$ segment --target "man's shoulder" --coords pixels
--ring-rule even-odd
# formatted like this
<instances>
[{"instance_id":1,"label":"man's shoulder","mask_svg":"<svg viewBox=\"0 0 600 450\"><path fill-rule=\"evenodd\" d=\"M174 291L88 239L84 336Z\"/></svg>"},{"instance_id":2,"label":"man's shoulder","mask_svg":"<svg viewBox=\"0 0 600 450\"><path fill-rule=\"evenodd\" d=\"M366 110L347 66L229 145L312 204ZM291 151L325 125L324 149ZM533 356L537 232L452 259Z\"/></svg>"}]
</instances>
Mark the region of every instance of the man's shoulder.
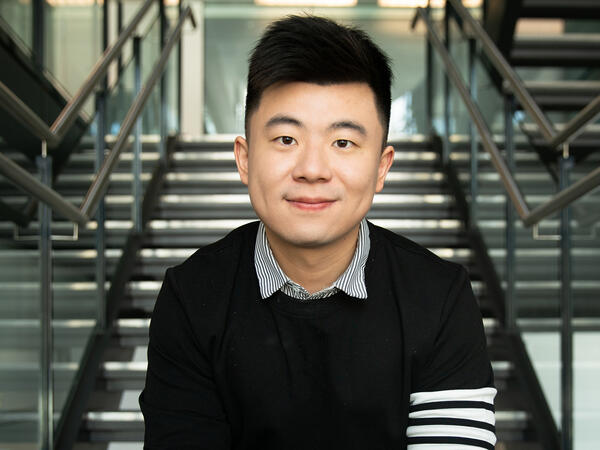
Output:
<instances>
[{"instance_id":1,"label":"man's shoulder","mask_svg":"<svg viewBox=\"0 0 600 450\"><path fill-rule=\"evenodd\" d=\"M388 229L381 227L369 222L369 227L371 239L374 244L380 246L396 257L410 267L421 268L425 266L435 267L439 270L445 271L449 271L455 274L461 267L459 264L445 260L423 246L411 240Z\"/></svg>"},{"instance_id":2,"label":"man's shoulder","mask_svg":"<svg viewBox=\"0 0 600 450\"><path fill-rule=\"evenodd\" d=\"M229 268L234 267L243 253L253 249L253 245L250 244L255 241L259 221L254 221L243 225L231 231L224 237L212 243L197 250L189 257L185 261L174 267L175 271L182 275L192 272L196 277L202 274L221 274Z\"/></svg>"}]
</instances>

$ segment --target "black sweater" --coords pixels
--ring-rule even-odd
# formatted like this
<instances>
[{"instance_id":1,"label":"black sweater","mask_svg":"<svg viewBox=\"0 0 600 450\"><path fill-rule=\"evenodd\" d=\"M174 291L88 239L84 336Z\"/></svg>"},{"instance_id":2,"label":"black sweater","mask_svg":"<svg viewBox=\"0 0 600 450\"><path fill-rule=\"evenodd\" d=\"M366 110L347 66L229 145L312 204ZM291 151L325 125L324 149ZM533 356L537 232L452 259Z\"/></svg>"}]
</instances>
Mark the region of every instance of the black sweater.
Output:
<instances>
[{"instance_id":1,"label":"black sweater","mask_svg":"<svg viewBox=\"0 0 600 450\"><path fill-rule=\"evenodd\" d=\"M463 267L442 260L415 243L369 223L371 247L365 271L368 299L361 300L339 293L331 298L302 303L279 292L267 299L261 299L253 261L257 222L232 231L227 237L194 253L185 263L168 270L152 316L146 385L139 399L146 424L145 449L205 449L400 449L406 447L411 393L483 388L493 383L480 314Z\"/></svg>"}]
</instances>

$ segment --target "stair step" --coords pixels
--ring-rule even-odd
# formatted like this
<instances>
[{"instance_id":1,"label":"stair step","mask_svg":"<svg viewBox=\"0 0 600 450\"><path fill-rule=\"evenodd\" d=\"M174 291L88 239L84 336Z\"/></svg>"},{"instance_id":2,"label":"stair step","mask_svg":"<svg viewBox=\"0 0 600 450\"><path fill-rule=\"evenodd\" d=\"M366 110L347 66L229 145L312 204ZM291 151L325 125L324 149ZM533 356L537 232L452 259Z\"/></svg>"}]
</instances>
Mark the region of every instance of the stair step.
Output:
<instances>
[{"instance_id":1,"label":"stair step","mask_svg":"<svg viewBox=\"0 0 600 450\"><path fill-rule=\"evenodd\" d=\"M546 110L558 110L577 111L582 109L586 106L600 94L600 82L594 81L568 80L561 80L559 81L529 81L525 82L525 86L536 102L540 107Z\"/></svg>"},{"instance_id":2,"label":"stair step","mask_svg":"<svg viewBox=\"0 0 600 450\"><path fill-rule=\"evenodd\" d=\"M510 55L510 61L513 66L520 66L591 67L600 66L600 34L594 34L590 33L582 34L569 33L564 35L554 36L516 37Z\"/></svg>"},{"instance_id":3,"label":"stair step","mask_svg":"<svg viewBox=\"0 0 600 450\"><path fill-rule=\"evenodd\" d=\"M596 0L572 0L568 1L560 0L523 0L522 7L520 13L520 17L543 18L578 19L588 19L586 20L600 19L600 6Z\"/></svg>"}]
</instances>

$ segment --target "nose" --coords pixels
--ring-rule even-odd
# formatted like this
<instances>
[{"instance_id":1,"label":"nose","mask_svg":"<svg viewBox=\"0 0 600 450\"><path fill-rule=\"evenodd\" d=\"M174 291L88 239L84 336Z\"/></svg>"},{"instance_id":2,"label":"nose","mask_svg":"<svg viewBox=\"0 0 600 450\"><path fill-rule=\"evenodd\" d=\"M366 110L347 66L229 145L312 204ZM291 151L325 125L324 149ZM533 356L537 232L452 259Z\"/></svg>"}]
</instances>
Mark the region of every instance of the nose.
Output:
<instances>
[{"instance_id":1,"label":"nose","mask_svg":"<svg viewBox=\"0 0 600 450\"><path fill-rule=\"evenodd\" d=\"M314 144L310 144L303 147L297 154L297 158L292 173L294 180L304 182L324 182L330 180L332 173L330 163L326 148L322 145Z\"/></svg>"}]
</instances>

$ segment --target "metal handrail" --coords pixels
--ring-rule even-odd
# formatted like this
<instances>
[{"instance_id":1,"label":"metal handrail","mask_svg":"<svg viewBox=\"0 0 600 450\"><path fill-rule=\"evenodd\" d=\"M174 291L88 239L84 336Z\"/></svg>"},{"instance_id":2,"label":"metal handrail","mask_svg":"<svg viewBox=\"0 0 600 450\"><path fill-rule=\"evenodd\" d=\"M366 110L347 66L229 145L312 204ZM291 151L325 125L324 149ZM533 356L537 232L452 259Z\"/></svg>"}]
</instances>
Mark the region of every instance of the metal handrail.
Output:
<instances>
[{"instance_id":1,"label":"metal handrail","mask_svg":"<svg viewBox=\"0 0 600 450\"><path fill-rule=\"evenodd\" d=\"M0 152L0 172L8 179L32 196L51 206L55 210L70 220L80 225L84 225L89 221L89 217L84 214L75 206L66 200L58 193L41 182L35 177L21 167L3 154Z\"/></svg>"},{"instance_id":2,"label":"metal handrail","mask_svg":"<svg viewBox=\"0 0 600 450\"><path fill-rule=\"evenodd\" d=\"M498 148L494 142L490 131L478 107L472 99L456 65L451 58L442 40L438 35L432 22L423 8L418 8L412 24L413 29L419 19L425 23L429 40L440 56L446 68L446 73L455 86L469 113L479 133L483 147L490 155L491 160L499 175L502 182L524 225L529 226L536 224L544 218L562 209L589 191L600 185L600 167L590 173L578 181L554 196L548 201L532 210L531 211L518 185L503 159Z\"/></svg>"},{"instance_id":3,"label":"metal handrail","mask_svg":"<svg viewBox=\"0 0 600 450\"><path fill-rule=\"evenodd\" d=\"M486 55L497 70L509 84L512 90L524 109L528 112L539 127L542 134L550 147L562 151L558 147L574 139L586 125L595 119L600 113L600 95L596 98L575 116L571 119L565 128L559 133L555 128L529 93L521 79L479 23L470 13L460 0L448 0L454 10L468 26L481 45Z\"/></svg>"},{"instance_id":4,"label":"metal handrail","mask_svg":"<svg viewBox=\"0 0 600 450\"><path fill-rule=\"evenodd\" d=\"M45 122L18 97L0 80L0 104L5 110L9 111L27 127L31 133L40 139L46 141L52 141L55 137Z\"/></svg>"},{"instance_id":5,"label":"metal handrail","mask_svg":"<svg viewBox=\"0 0 600 450\"><path fill-rule=\"evenodd\" d=\"M85 103L96 87L106 74L110 65L120 53L122 48L133 33L152 5L155 0L146 0L129 24L120 34L116 42L105 50L102 56L93 67L88 76L76 93L66 105L50 127L12 93L5 85L0 82L0 105L21 119L24 125L36 136L47 143L50 148L56 147L60 142L80 113Z\"/></svg>"},{"instance_id":6,"label":"metal handrail","mask_svg":"<svg viewBox=\"0 0 600 450\"><path fill-rule=\"evenodd\" d=\"M184 21L189 17L194 28L197 26L191 9L189 5L179 18L179 21L164 46L162 53L146 83L136 97L121 125L120 131L117 137L114 147L105 159L92 184L89 189L81 206L81 211L88 216L93 214L97 205L108 186L109 176L117 163L121 152L127 144L128 137L136 121L151 93L153 87L159 79L166 64L171 51L174 46L180 37Z\"/></svg>"},{"instance_id":7,"label":"metal handrail","mask_svg":"<svg viewBox=\"0 0 600 450\"><path fill-rule=\"evenodd\" d=\"M76 207L55 191L47 186L0 152L0 172L19 187L41 201L47 204L70 220L80 225L84 225L89 221L108 186L109 177L118 161L120 154L127 144L128 137L135 123L151 93L154 86L161 76L174 45L179 41L184 22L189 17L195 29L196 23L191 9L189 5L182 13L176 26L165 43L159 59L155 65L146 83L137 95L128 111L111 152L107 155L102 166L96 175L80 207Z\"/></svg>"},{"instance_id":8,"label":"metal handrail","mask_svg":"<svg viewBox=\"0 0 600 450\"><path fill-rule=\"evenodd\" d=\"M581 133L586 125L594 121L600 113L600 95L593 100L568 122L560 133L556 134L549 144L552 148L556 148L563 143L572 141L574 139Z\"/></svg>"}]
</instances>

